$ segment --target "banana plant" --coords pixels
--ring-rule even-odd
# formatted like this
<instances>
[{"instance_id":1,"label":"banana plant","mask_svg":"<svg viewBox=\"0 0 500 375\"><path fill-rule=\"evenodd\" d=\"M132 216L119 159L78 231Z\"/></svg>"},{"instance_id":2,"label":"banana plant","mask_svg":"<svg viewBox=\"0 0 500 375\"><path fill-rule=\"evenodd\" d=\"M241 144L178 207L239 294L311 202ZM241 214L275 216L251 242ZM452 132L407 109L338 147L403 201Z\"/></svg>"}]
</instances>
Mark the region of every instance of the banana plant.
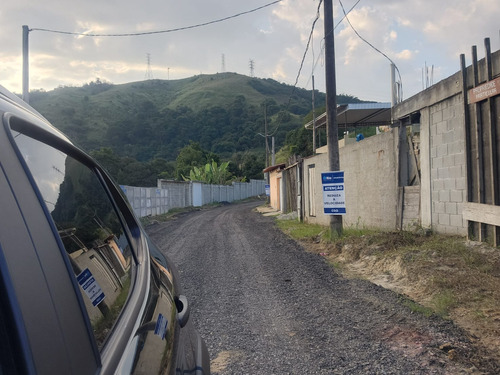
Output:
<instances>
[{"instance_id":1,"label":"banana plant","mask_svg":"<svg viewBox=\"0 0 500 375\"><path fill-rule=\"evenodd\" d=\"M193 167L190 172L189 177L182 176L185 181L196 181L203 182L209 184L215 184L222 185L229 184L232 180L232 176L228 169L229 162L224 162L219 165L213 159L212 162L207 164L203 167Z\"/></svg>"}]
</instances>

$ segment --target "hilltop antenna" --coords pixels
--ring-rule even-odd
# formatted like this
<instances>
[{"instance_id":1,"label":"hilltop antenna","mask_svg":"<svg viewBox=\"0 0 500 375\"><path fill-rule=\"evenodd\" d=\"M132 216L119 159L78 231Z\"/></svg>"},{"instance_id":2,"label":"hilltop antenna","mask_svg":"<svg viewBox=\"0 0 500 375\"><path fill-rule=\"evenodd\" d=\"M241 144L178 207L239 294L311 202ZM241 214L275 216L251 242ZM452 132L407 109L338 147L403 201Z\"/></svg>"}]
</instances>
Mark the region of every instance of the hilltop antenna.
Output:
<instances>
[{"instance_id":1,"label":"hilltop antenna","mask_svg":"<svg viewBox=\"0 0 500 375\"><path fill-rule=\"evenodd\" d=\"M226 70L225 63L225 56L226 55L222 54L221 67L221 71L223 74Z\"/></svg>"},{"instance_id":2,"label":"hilltop antenna","mask_svg":"<svg viewBox=\"0 0 500 375\"><path fill-rule=\"evenodd\" d=\"M151 65L151 60L150 53L147 53L147 68L146 72L145 77L146 80L150 80L153 79L153 75Z\"/></svg>"},{"instance_id":3,"label":"hilltop antenna","mask_svg":"<svg viewBox=\"0 0 500 375\"><path fill-rule=\"evenodd\" d=\"M254 60L250 59L249 62L250 73L250 77L254 77Z\"/></svg>"}]
</instances>

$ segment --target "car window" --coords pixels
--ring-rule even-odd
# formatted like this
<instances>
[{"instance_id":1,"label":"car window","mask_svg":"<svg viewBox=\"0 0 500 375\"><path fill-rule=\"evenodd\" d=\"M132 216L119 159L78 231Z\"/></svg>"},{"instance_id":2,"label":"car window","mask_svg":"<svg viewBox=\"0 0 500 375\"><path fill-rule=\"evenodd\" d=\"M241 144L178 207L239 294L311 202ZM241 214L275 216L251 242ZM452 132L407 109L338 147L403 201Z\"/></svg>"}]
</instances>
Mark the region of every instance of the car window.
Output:
<instances>
[{"instance_id":1,"label":"car window","mask_svg":"<svg viewBox=\"0 0 500 375\"><path fill-rule=\"evenodd\" d=\"M124 306L129 292L131 274L134 264L130 246L119 217L100 180L95 172L74 158L55 148L20 133L15 133L14 138L24 159L37 185L47 208L55 224L80 290L85 307L89 317L98 347L101 348Z\"/></svg>"}]
</instances>

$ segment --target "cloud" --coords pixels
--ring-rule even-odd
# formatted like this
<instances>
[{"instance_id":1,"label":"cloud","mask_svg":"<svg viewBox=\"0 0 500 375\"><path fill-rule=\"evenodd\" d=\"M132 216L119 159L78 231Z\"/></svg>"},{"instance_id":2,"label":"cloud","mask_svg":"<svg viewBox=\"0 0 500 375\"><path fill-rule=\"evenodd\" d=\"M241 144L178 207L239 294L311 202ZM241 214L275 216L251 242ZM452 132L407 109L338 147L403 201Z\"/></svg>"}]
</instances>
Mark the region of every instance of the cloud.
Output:
<instances>
[{"instance_id":1,"label":"cloud","mask_svg":"<svg viewBox=\"0 0 500 375\"><path fill-rule=\"evenodd\" d=\"M396 58L400 60L409 60L413 58L414 57L414 53L411 51L406 49L396 54Z\"/></svg>"},{"instance_id":2,"label":"cloud","mask_svg":"<svg viewBox=\"0 0 500 375\"><path fill-rule=\"evenodd\" d=\"M393 41L397 40L398 34L395 30L391 30L388 35L386 39L386 41Z\"/></svg>"},{"instance_id":3,"label":"cloud","mask_svg":"<svg viewBox=\"0 0 500 375\"><path fill-rule=\"evenodd\" d=\"M274 5L246 15L204 27L169 33L136 37L80 37L36 31L30 32L31 87L49 89L66 84L82 84L95 79L97 74L114 84L144 79L146 68L146 54L150 52L153 75L160 79L181 79L201 72L210 73L221 71L221 54L225 55L226 71L249 75L249 59L255 60L255 76L266 78L270 77L293 85L295 81L320 0L284 0ZM497 0L411 0L374 0L359 3L347 17L362 37L397 63L403 77L406 94L417 93L421 88L421 70L426 62L435 66L435 79L441 79L459 70L458 54L469 52L472 44L482 45L484 37L491 36L493 50L499 49L498 22L500 11ZM102 33L123 33L165 30L203 23L262 6L266 1L252 0L243 3L229 0L180 1L176 0L143 0L140 4L133 0L109 1L91 0L76 2L18 0L4 3L0 12L0 43L2 47L0 66L0 83L20 92L21 82L21 25L67 31ZM337 81L341 91L365 99L385 101L391 99L387 84L390 77L388 60L359 38L345 20L335 29L335 50L337 61ZM311 89L311 74L315 75L316 88L324 91L323 38L323 7L313 37L298 84ZM343 17L342 9L334 3L334 23L338 23ZM343 0L346 12L355 4L355 0Z\"/></svg>"}]
</instances>

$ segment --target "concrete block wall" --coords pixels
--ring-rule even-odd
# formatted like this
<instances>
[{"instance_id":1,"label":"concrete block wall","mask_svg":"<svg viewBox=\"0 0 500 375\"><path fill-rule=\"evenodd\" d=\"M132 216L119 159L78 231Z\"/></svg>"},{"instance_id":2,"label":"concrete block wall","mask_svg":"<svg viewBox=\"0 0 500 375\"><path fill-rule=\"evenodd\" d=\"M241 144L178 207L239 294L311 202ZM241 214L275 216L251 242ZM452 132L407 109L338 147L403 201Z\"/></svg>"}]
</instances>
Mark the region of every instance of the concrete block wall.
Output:
<instances>
[{"instance_id":1,"label":"concrete block wall","mask_svg":"<svg viewBox=\"0 0 500 375\"><path fill-rule=\"evenodd\" d=\"M162 180L158 180L158 187L136 187L121 185L122 189L130 203L137 217L154 216L166 213L173 208L180 208L192 206L200 206L216 202L231 202L265 194L265 180L252 180L248 183L234 183L230 186L222 185L210 185L201 183L181 182Z\"/></svg>"},{"instance_id":2,"label":"concrete block wall","mask_svg":"<svg viewBox=\"0 0 500 375\"><path fill-rule=\"evenodd\" d=\"M398 198L397 179L397 148L398 134L395 128L388 132L367 138L361 141L340 148L340 169L344 171L345 187L346 215L343 216L343 227L354 226L387 229L391 230L396 228L396 211ZM321 173L329 171L327 154L320 154L316 156L304 159L303 174L302 178L304 190L304 220L311 223L329 225L329 216L323 213L323 202L321 178ZM314 164L315 174L315 186L311 189L309 182L309 170ZM310 201L315 203L315 216L310 215ZM309 193L314 191L314 199L310 199Z\"/></svg>"},{"instance_id":3,"label":"concrete block wall","mask_svg":"<svg viewBox=\"0 0 500 375\"><path fill-rule=\"evenodd\" d=\"M430 149L430 175L432 228L441 233L467 235L467 223L462 217L463 204L466 200L466 165L463 104L462 95L458 94L429 107Z\"/></svg>"},{"instance_id":4,"label":"concrete block wall","mask_svg":"<svg viewBox=\"0 0 500 375\"><path fill-rule=\"evenodd\" d=\"M408 119L413 114L420 113L421 177L421 223L423 227L430 228L440 233L467 235L467 222L463 217L463 213L467 204L467 190L464 105L462 75L460 71L443 80L414 96L393 107L392 114L394 120ZM500 50L492 55L493 75L500 73ZM470 65L467 69L467 87L473 87L473 72ZM485 59L479 61L480 76L485 70ZM480 82L486 78L479 76Z\"/></svg>"},{"instance_id":5,"label":"concrete block wall","mask_svg":"<svg viewBox=\"0 0 500 375\"><path fill-rule=\"evenodd\" d=\"M170 208L181 207L174 202L172 202L170 192L166 189L135 187L122 185L121 187L127 198L135 214L139 217L159 215L167 212Z\"/></svg>"}]
</instances>

